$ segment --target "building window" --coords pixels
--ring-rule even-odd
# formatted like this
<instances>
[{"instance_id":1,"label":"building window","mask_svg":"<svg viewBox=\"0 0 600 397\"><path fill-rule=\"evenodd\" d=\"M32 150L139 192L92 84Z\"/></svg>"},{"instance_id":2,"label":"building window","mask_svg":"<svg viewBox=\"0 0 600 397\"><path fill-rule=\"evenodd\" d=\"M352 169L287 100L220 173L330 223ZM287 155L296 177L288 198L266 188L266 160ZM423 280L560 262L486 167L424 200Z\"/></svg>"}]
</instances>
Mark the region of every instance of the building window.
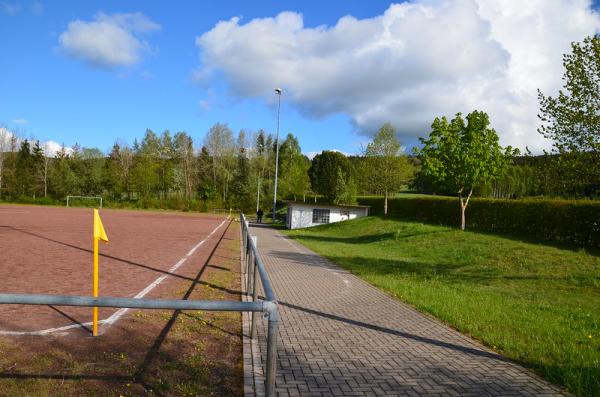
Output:
<instances>
[{"instance_id":1,"label":"building window","mask_svg":"<svg viewBox=\"0 0 600 397\"><path fill-rule=\"evenodd\" d=\"M313 209L312 223L317 224L328 224L330 219L330 210L328 209Z\"/></svg>"}]
</instances>

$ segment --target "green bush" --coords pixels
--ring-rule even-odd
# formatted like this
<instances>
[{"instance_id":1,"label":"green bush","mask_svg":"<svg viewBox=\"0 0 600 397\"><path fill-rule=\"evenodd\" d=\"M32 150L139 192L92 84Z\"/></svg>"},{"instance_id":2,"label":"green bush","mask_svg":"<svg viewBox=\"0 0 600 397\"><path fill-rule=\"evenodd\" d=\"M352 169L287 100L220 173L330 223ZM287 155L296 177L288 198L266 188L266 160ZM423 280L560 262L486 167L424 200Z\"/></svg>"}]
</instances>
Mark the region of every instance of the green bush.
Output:
<instances>
[{"instance_id":1,"label":"green bush","mask_svg":"<svg viewBox=\"0 0 600 397\"><path fill-rule=\"evenodd\" d=\"M466 211L467 229L519 235L553 241L600 248L600 201L578 200L559 200L537 199L505 200L476 198L471 200ZM396 197L388 200L388 217L454 226L458 226L460 221L460 207L458 198L434 197ZM361 205L370 205L370 215L383 215L383 197L363 197L358 200Z\"/></svg>"},{"instance_id":2,"label":"green bush","mask_svg":"<svg viewBox=\"0 0 600 397\"><path fill-rule=\"evenodd\" d=\"M13 202L22 204L45 205L61 205L62 203L58 200L48 197L39 197L35 198L27 196L19 196L19 197L11 201Z\"/></svg>"}]
</instances>

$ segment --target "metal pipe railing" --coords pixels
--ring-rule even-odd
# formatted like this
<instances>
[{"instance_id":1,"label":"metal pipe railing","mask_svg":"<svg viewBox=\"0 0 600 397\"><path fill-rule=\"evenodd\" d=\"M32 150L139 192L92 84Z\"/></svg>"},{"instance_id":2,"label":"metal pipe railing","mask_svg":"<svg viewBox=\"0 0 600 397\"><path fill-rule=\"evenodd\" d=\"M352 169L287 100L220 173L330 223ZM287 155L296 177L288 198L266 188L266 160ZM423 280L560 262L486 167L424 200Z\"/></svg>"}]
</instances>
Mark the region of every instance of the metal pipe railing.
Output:
<instances>
[{"instance_id":1,"label":"metal pipe railing","mask_svg":"<svg viewBox=\"0 0 600 397\"><path fill-rule=\"evenodd\" d=\"M267 354L265 388L265 395L269 397L275 395L275 382L276 368L278 328L279 322L279 315L276 296L273 289L265 267L255 243L249 232L248 222L243 213L240 213L240 220L243 245L243 251L246 256L246 294L252 297L252 302L257 302L257 281L260 280L266 300L263 302L265 311L268 318L267 343ZM256 337L256 316L253 311L250 332L251 339Z\"/></svg>"},{"instance_id":2,"label":"metal pipe railing","mask_svg":"<svg viewBox=\"0 0 600 397\"><path fill-rule=\"evenodd\" d=\"M261 312L265 311L265 303L261 302L219 301L193 300L148 299L101 297L55 295L31 294L0 294L0 304L48 305L65 306L103 307L124 308L153 309L192 310L219 311L240 311Z\"/></svg>"}]
</instances>

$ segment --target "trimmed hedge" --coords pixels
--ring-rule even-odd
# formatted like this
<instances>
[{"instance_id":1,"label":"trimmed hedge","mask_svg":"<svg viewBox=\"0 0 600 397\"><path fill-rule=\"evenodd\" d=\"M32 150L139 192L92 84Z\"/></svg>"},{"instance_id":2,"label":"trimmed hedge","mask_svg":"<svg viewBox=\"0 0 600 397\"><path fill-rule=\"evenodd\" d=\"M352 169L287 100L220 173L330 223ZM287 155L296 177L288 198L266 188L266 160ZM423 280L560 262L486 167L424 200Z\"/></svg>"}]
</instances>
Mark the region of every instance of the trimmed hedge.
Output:
<instances>
[{"instance_id":1,"label":"trimmed hedge","mask_svg":"<svg viewBox=\"0 0 600 397\"><path fill-rule=\"evenodd\" d=\"M600 201L549 200L535 199L508 200L472 198L466 210L466 229L503 233L531 237L583 246L600 247ZM460 207L458 198L434 197L399 197L388 199L388 217L459 227L460 219ZM380 197L364 197L358 199L360 205L370 205L370 215L383 215L383 207L384 199Z\"/></svg>"}]
</instances>

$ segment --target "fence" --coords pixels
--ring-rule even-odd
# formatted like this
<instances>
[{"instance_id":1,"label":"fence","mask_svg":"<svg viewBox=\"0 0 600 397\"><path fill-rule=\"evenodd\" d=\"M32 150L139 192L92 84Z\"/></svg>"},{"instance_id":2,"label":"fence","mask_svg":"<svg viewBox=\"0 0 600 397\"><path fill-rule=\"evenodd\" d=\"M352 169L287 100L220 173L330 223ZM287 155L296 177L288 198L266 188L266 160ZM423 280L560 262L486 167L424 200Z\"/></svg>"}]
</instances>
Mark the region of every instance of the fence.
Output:
<instances>
[{"instance_id":1,"label":"fence","mask_svg":"<svg viewBox=\"0 0 600 397\"><path fill-rule=\"evenodd\" d=\"M252 301L243 302L239 301L183 300L153 299L143 299L108 297L70 296L33 294L0 294L0 304L48 305L69 306L156 309L226 311L252 312L251 337L256 337L256 312L262 312L268 319L267 362L266 368L265 391L266 397L275 397L275 377L276 365L277 333L279 318L277 303L267 272L249 233L248 224L244 215L240 213L240 219L242 238L244 272L246 273L247 286L246 291L252 290ZM266 300L258 300L257 291L257 281L260 281L265 294Z\"/></svg>"}]
</instances>

